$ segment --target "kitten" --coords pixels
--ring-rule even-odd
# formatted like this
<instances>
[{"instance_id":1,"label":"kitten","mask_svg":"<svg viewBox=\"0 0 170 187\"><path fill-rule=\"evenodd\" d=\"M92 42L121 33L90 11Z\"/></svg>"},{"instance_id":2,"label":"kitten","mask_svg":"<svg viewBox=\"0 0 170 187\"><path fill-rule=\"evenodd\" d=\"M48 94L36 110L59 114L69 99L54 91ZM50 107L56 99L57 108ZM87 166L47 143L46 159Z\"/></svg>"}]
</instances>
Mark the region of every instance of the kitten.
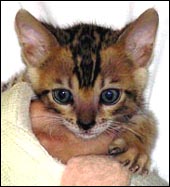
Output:
<instances>
[{"instance_id":1,"label":"kitten","mask_svg":"<svg viewBox=\"0 0 170 187\"><path fill-rule=\"evenodd\" d=\"M153 9L148 9L137 19L120 30L115 31L111 29L91 24L80 24L70 27L62 29L43 22L40 22L25 10L21 10L17 13L15 24L18 37L22 50L22 54L23 60L26 65L26 70L18 76L11 82L3 86L3 90L19 81L25 81L29 83L39 98L44 102L46 106L56 114L67 128L77 136L85 140L95 138L104 133L113 134L113 140L109 147L108 153L121 163L131 171L139 173L147 173L149 168L151 151L155 141L156 135L156 130L155 121L150 111L145 108L143 94L147 81L147 73L155 39L158 25L158 13Z\"/></svg>"}]
</instances>

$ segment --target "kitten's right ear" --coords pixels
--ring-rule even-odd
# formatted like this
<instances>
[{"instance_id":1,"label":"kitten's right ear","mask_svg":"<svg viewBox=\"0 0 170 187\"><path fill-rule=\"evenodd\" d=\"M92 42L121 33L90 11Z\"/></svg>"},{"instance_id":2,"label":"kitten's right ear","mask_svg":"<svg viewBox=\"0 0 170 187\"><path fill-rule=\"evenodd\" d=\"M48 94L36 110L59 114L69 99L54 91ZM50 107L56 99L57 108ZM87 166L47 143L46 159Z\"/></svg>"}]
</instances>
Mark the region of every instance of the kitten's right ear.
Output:
<instances>
[{"instance_id":1,"label":"kitten's right ear","mask_svg":"<svg viewBox=\"0 0 170 187\"><path fill-rule=\"evenodd\" d=\"M26 10L22 9L20 10L19 10L16 16L15 21L16 30L20 44L21 44L23 56L25 61L26 61L26 64L37 67L41 65L42 62L48 57L50 49L57 44L56 38L34 17L28 12Z\"/></svg>"},{"instance_id":2,"label":"kitten's right ear","mask_svg":"<svg viewBox=\"0 0 170 187\"><path fill-rule=\"evenodd\" d=\"M149 65L149 60L151 56L156 35L158 26L158 23L159 19L158 14L155 9L151 8L151 9L146 10L143 14L139 16L139 18L129 25L121 35L118 40L120 42L124 45L124 49L126 53L133 62L139 65L139 67L144 67L148 65Z\"/></svg>"}]
</instances>

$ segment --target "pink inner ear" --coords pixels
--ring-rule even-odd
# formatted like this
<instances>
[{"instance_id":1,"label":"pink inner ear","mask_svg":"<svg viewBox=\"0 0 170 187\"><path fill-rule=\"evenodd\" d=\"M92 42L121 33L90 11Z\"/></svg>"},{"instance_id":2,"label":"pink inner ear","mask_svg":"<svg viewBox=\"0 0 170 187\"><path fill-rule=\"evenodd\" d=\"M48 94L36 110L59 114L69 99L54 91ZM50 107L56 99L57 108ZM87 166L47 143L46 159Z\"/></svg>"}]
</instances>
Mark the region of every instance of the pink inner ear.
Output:
<instances>
[{"instance_id":1,"label":"pink inner ear","mask_svg":"<svg viewBox=\"0 0 170 187\"><path fill-rule=\"evenodd\" d=\"M156 33L158 25L158 16L157 12L153 9L148 9L150 10L145 11L138 19L129 25L126 29L119 41L123 42L123 43L125 46L125 51L132 61L140 66L147 66L148 63L151 56L154 42L155 41Z\"/></svg>"},{"instance_id":2,"label":"pink inner ear","mask_svg":"<svg viewBox=\"0 0 170 187\"><path fill-rule=\"evenodd\" d=\"M26 46L32 45L31 46L39 47L44 44L45 44L45 42L43 36L39 33L41 32L37 32L35 29L28 27L30 26L24 25L22 28L20 36L21 38L22 43L26 44Z\"/></svg>"},{"instance_id":3,"label":"pink inner ear","mask_svg":"<svg viewBox=\"0 0 170 187\"><path fill-rule=\"evenodd\" d=\"M26 10L22 10L22 9L17 13L15 21L16 29L18 36L18 38L21 44L23 52L23 55L27 63L27 64L39 66L44 60L47 57L48 53L47 54L48 51L51 47L52 46L56 45L56 40L54 36L35 18L28 12Z\"/></svg>"},{"instance_id":4,"label":"pink inner ear","mask_svg":"<svg viewBox=\"0 0 170 187\"><path fill-rule=\"evenodd\" d=\"M136 48L149 45L152 44L153 44L155 36L155 29L150 25L145 25L147 26L143 26L143 27L132 30L130 34L129 33L129 37L128 42L130 43L132 39L132 43L133 41L136 45Z\"/></svg>"},{"instance_id":5,"label":"pink inner ear","mask_svg":"<svg viewBox=\"0 0 170 187\"><path fill-rule=\"evenodd\" d=\"M48 47L49 47L48 38L46 37L46 33L40 30L38 32L36 28L32 28L28 25L23 25L20 27L20 31L19 38L22 45L23 51L23 53L26 59L28 64L36 66L40 64L37 63L40 63L45 57L47 53Z\"/></svg>"},{"instance_id":6,"label":"pink inner ear","mask_svg":"<svg viewBox=\"0 0 170 187\"><path fill-rule=\"evenodd\" d=\"M125 45L125 47L128 53L132 59L133 60L141 66L145 66L147 64L152 53L153 44L154 42L154 36L155 38L154 30L151 28L147 27L145 28L140 28L140 29L135 31L135 32L130 33L127 39L127 41Z\"/></svg>"}]
</instances>

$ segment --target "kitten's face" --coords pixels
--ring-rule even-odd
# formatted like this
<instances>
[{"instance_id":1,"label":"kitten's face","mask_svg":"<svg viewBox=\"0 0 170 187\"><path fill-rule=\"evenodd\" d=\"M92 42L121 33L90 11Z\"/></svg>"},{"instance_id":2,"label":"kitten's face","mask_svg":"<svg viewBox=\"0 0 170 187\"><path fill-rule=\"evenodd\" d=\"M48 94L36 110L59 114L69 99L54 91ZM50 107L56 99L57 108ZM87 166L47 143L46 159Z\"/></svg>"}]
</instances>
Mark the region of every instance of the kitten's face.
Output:
<instances>
[{"instance_id":1,"label":"kitten's face","mask_svg":"<svg viewBox=\"0 0 170 187\"><path fill-rule=\"evenodd\" d=\"M78 77L74 71L75 65L70 50L62 49L53 55L50 62L37 69L37 68L30 70L34 78L32 79L34 87L37 93L44 93L44 90L48 90L47 94L42 95L42 99L49 107L57 110L57 115L61 116L65 125L72 131L81 137L88 138L96 136L106 130L112 124L118 120L118 118L132 114L137 110L136 91L135 85L137 86L134 75L135 70L132 63L128 59L117 53L114 47L101 51L101 70L98 74L95 80L94 85L90 85L86 87L81 87Z\"/></svg>"},{"instance_id":2,"label":"kitten's face","mask_svg":"<svg viewBox=\"0 0 170 187\"><path fill-rule=\"evenodd\" d=\"M45 103L47 107L59 116L63 124L78 136L85 138L91 138L109 130L110 127L117 123L124 122L128 123L128 119L138 112L141 107L143 91L146 83L146 65L151 54L157 24L153 22L154 16L150 18L153 25L149 28L153 35L147 34L149 30L141 32L141 27L147 24L142 25L145 19L146 15L144 15L126 29L118 32L112 30L90 25L79 25L68 29L62 30L61 36L61 30L52 28L49 33L49 25L44 26L28 13L20 11L16 18L16 27L20 42L23 47L23 57L28 67L28 75L33 88ZM136 40L138 29L143 38ZM146 44L142 41L148 40Z\"/></svg>"}]
</instances>

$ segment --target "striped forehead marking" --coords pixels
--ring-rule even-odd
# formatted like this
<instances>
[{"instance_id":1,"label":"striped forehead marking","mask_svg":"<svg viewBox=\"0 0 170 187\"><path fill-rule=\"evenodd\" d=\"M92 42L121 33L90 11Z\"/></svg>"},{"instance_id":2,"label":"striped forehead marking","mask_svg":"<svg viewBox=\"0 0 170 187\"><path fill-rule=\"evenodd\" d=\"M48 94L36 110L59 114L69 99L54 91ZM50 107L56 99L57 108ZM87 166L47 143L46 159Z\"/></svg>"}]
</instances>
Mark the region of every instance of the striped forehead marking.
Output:
<instances>
[{"instance_id":1,"label":"striped forehead marking","mask_svg":"<svg viewBox=\"0 0 170 187\"><path fill-rule=\"evenodd\" d=\"M79 24L65 29L55 28L53 26L43 23L54 35L61 46L68 46L71 52L72 52L72 56L75 66L73 72L77 77L79 82L79 86L82 87L89 87L94 85L95 81L101 70L101 58L100 53L101 49L102 49L116 42L118 38L121 33L120 31L114 31L111 29L91 24Z\"/></svg>"}]
</instances>

